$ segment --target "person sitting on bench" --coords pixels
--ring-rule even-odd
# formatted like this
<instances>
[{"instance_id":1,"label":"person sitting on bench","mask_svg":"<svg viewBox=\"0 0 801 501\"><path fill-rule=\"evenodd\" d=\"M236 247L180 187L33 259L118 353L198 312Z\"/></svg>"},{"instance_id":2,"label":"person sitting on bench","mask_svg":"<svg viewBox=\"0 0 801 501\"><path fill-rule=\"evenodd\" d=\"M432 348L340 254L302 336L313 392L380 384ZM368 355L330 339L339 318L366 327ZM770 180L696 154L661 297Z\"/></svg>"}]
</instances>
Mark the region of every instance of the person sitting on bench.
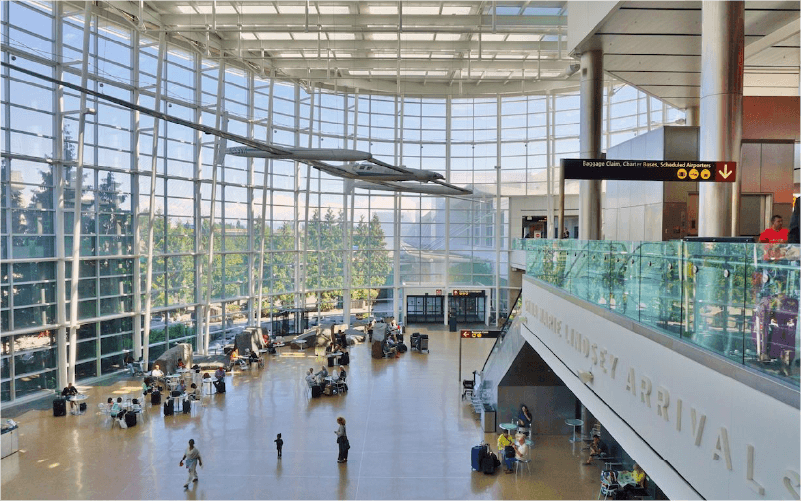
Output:
<instances>
[{"instance_id":1,"label":"person sitting on bench","mask_svg":"<svg viewBox=\"0 0 801 501\"><path fill-rule=\"evenodd\" d=\"M590 445L590 455L587 460L584 464L588 465L592 463L592 459L596 457L600 457L604 456L608 454L608 449L605 443L601 441L600 437L596 435Z\"/></svg>"}]
</instances>

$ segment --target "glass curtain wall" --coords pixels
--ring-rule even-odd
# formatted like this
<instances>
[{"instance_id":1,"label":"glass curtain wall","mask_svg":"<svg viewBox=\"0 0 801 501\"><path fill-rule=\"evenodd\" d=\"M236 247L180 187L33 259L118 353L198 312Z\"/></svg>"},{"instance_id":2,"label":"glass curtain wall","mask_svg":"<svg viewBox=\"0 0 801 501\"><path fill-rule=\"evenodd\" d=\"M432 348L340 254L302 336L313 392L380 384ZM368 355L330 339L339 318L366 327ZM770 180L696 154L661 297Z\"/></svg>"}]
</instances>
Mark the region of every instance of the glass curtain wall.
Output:
<instances>
[{"instance_id":1,"label":"glass curtain wall","mask_svg":"<svg viewBox=\"0 0 801 501\"><path fill-rule=\"evenodd\" d=\"M547 95L434 98L322 92L313 86L266 78L227 63L219 81L220 63L191 47L167 42L161 82L157 82L159 41L102 18L92 18L87 55L83 55L84 17L58 2L2 2L2 61L79 85L81 65L61 64L88 59L88 88L154 109L156 85L161 84L161 111L214 127L220 102L221 129L284 145L368 150L383 161L441 172L450 182L471 188L474 196L447 198L352 189L346 181L293 162L224 156L214 179L215 138L173 123L159 122L155 163L152 159L154 120L98 98L88 98L84 142L82 192L75 194L80 94L44 81L4 67L2 71L2 148L0 238L0 318L2 402L13 401L58 385L57 339L68 329L75 199L79 199L81 224L76 347L76 380L85 380L120 370L123 357L143 342L144 322L149 322L149 360L181 342L197 347L208 290L211 344L222 342L259 317L265 325L305 309L314 323L318 316L387 316L403 310L402 295L424 287L485 289L492 315L508 311L509 197L546 194L547 167L578 153L578 88ZM629 87L612 82L606 87L605 144L609 146L684 115ZM153 219L151 318L144 318L150 215ZM157 170L153 207L150 203L152 166ZM63 252L65 281L58 281L59 252ZM568 193L578 193L577 184L568 183Z\"/></svg>"}]
</instances>

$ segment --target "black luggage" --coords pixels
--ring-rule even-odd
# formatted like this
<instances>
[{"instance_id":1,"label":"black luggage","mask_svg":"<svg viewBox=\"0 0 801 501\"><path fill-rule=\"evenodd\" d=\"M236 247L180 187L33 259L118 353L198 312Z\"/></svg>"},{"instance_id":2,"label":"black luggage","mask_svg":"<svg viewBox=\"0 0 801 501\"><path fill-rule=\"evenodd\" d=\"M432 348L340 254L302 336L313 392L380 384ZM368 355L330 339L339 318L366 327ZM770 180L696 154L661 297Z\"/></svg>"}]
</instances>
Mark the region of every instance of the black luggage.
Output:
<instances>
[{"instance_id":1,"label":"black luggage","mask_svg":"<svg viewBox=\"0 0 801 501\"><path fill-rule=\"evenodd\" d=\"M479 445L473 447L471 451L471 463L472 469L477 471L481 471L481 461L486 455L487 448L486 445Z\"/></svg>"},{"instance_id":2,"label":"black luggage","mask_svg":"<svg viewBox=\"0 0 801 501\"><path fill-rule=\"evenodd\" d=\"M339 362L341 366L345 366L349 365L349 353L346 352L345 354L344 352L340 358L340 362Z\"/></svg>"},{"instance_id":3,"label":"black luggage","mask_svg":"<svg viewBox=\"0 0 801 501\"><path fill-rule=\"evenodd\" d=\"M312 398L316 398L321 396L322 394L322 386L318 385L313 385L311 388L311 392Z\"/></svg>"},{"instance_id":4,"label":"black luggage","mask_svg":"<svg viewBox=\"0 0 801 501\"><path fill-rule=\"evenodd\" d=\"M484 457L482 461L481 468L484 474L490 475L494 474L496 470L496 466L495 462L497 459L494 454L495 453L490 453Z\"/></svg>"},{"instance_id":5,"label":"black luggage","mask_svg":"<svg viewBox=\"0 0 801 501\"><path fill-rule=\"evenodd\" d=\"M87 408L87 404L85 402L81 402L79 405L79 412L82 413L86 412Z\"/></svg>"},{"instance_id":6,"label":"black luggage","mask_svg":"<svg viewBox=\"0 0 801 501\"><path fill-rule=\"evenodd\" d=\"M335 361L336 357L332 356L328 356L328 367L334 367L335 365Z\"/></svg>"},{"instance_id":7,"label":"black luggage","mask_svg":"<svg viewBox=\"0 0 801 501\"><path fill-rule=\"evenodd\" d=\"M124 416L124 419L127 426L129 428L136 426L136 414L132 412L126 412Z\"/></svg>"},{"instance_id":8,"label":"black luggage","mask_svg":"<svg viewBox=\"0 0 801 501\"><path fill-rule=\"evenodd\" d=\"M161 394L158 390L154 390L151 394L151 404L154 405L160 405L161 401Z\"/></svg>"},{"instance_id":9,"label":"black luggage","mask_svg":"<svg viewBox=\"0 0 801 501\"><path fill-rule=\"evenodd\" d=\"M225 385L225 381L223 380L219 380L214 382L214 383L217 393L225 393L226 391Z\"/></svg>"},{"instance_id":10,"label":"black luggage","mask_svg":"<svg viewBox=\"0 0 801 501\"><path fill-rule=\"evenodd\" d=\"M182 413L187 414L191 413L191 402L189 399L185 399L183 402Z\"/></svg>"},{"instance_id":11,"label":"black luggage","mask_svg":"<svg viewBox=\"0 0 801 501\"><path fill-rule=\"evenodd\" d=\"M174 414L174 402L171 398L167 398L165 401L164 406L164 415L166 416L170 416Z\"/></svg>"},{"instance_id":12,"label":"black luggage","mask_svg":"<svg viewBox=\"0 0 801 501\"><path fill-rule=\"evenodd\" d=\"M66 416L66 399L62 398L58 398L53 400L53 413L54 417Z\"/></svg>"},{"instance_id":13,"label":"black luggage","mask_svg":"<svg viewBox=\"0 0 801 501\"><path fill-rule=\"evenodd\" d=\"M401 353L407 352L408 350L408 346L402 343L398 345L398 351Z\"/></svg>"}]
</instances>

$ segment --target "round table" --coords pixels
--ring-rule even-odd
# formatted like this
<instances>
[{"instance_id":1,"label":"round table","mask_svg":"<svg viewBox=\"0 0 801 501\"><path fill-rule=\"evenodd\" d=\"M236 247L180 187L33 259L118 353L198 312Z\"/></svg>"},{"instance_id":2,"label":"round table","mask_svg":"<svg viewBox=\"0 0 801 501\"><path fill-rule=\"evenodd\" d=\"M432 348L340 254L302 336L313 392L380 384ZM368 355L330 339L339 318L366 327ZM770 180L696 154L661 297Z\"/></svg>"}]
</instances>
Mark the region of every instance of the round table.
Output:
<instances>
[{"instance_id":1,"label":"round table","mask_svg":"<svg viewBox=\"0 0 801 501\"><path fill-rule=\"evenodd\" d=\"M88 395L82 394L78 394L76 395L72 395L68 397L67 398L68 401L75 402L81 402L88 399ZM74 414L80 414L80 405L79 403L78 411L74 412Z\"/></svg>"},{"instance_id":2,"label":"round table","mask_svg":"<svg viewBox=\"0 0 801 501\"><path fill-rule=\"evenodd\" d=\"M511 432L516 430L519 426L515 423L502 423L498 425L500 426L499 427L505 430L507 430Z\"/></svg>"},{"instance_id":3,"label":"round table","mask_svg":"<svg viewBox=\"0 0 801 501\"><path fill-rule=\"evenodd\" d=\"M307 340L295 340L297 341L293 341L299 346L299 350L303 350L305 348L304 345L306 344Z\"/></svg>"},{"instance_id":4,"label":"round table","mask_svg":"<svg viewBox=\"0 0 801 501\"><path fill-rule=\"evenodd\" d=\"M576 427L583 426L584 422L580 419L565 419L565 423L573 428L573 432L572 437L568 440L572 443L577 442L582 440L576 437L576 432L575 434Z\"/></svg>"}]
</instances>

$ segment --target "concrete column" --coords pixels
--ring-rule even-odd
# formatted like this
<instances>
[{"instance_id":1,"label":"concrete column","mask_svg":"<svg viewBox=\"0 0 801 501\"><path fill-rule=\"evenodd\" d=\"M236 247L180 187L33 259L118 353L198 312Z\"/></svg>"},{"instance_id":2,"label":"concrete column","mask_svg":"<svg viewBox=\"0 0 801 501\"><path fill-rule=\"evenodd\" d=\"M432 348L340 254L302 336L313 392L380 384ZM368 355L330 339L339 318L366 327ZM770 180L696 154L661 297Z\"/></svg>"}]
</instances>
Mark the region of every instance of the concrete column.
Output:
<instances>
[{"instance_id":1,"label":"concrete column","mask_svg":"<svg viewBox=\"0 0 801 501\"><path fill-rule=\"evenodd\" d=\"M603 53L599 50L586 52L581 55L580 120L580 158L599 158L601 154L603 77ZM579 238L586 240L597 240L601 238L601 215L600 202L601 180L582 180L580 184ZM565 226L564 221L559 220L560 226Z\"/></svg>"},{"instance_id":2,"label":"concrete column","mask_svg":"<svg viewBox=\"0 0 801 501\"><path fill-rule=\"evenodd\" d=\"M702 9L702 55L700 115L699 161L740 161L740 147L742 132L742 106L744 50L744 5L743 1L729 2L704 1ZM739 211L731 209L739 205L740 170L738 167L736 183L699 183L699 236L731 236L739 218L733 215Z\"/></svg>"}]
</instances>

